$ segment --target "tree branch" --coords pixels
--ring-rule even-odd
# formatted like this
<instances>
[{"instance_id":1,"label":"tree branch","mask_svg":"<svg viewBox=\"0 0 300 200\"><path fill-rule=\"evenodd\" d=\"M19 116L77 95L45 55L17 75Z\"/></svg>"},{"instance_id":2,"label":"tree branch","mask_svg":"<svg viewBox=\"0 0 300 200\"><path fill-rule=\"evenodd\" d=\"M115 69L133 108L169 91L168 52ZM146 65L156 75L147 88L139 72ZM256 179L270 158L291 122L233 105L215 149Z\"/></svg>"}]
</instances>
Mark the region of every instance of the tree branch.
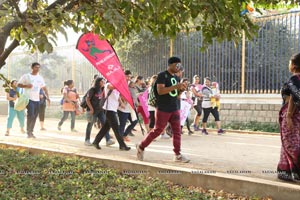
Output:
<instances>
[{"instance_id":1,"label":"tree branch","mask_svg":"<svg viewBox=\"0 0 300 200\"><path fill-rule=\"evenodd\" d=\"M19 46L19 42L15 39L13 41L7 49L6 48L2 54L1 53L0 60L0 69L5 65L5 61L10 54L15 48Z\"/></svg>"},{"instance_id":2,"label":"tree branch","mask_svg":"<svg viewBox=\"0 0 300 200\"><path fill-rule=\"evenodd\" d=\"M32 4L32 8L35 9L37 9L37 6L38 0L34 0Z\"/></svg>"},{"instance_id":3,"label":"tree branch","mask_svg":"<svg viewBox=\"0 0 300 200\"><path fill-rule=\"evenodd\" d=\"M23 15L20 10L19 6L18 6L16 1L14 0L10 1L10 2L16 10L17 14L20 18L23 18Z\"/></svg>"},{"instance_id":4,"label":"tree branch","mask_svg":"<svg viewBox=\"0 0 300 200\"><path fill-rule=\"evenodd\" d=\"M57 0L54 2L45 9L46 10L51 10L55 8L57 6L61 6L67 2L67 0Z\"/></svg>"},{"instance_id":5,"label":"tree branch","mask_svg":"<svg viewBox=\"0 0 300 200\"><path fill-rule=\"evenodd\" d=\"M0 56L3 52L6 44L7 39L10 35L10 30L11 32L12 28L20 26L22 22L20 22L15 19L15 20L12 21L8 23L3 27L2 26L2 31L0 31Z\"/></svg>"}]
</instances>

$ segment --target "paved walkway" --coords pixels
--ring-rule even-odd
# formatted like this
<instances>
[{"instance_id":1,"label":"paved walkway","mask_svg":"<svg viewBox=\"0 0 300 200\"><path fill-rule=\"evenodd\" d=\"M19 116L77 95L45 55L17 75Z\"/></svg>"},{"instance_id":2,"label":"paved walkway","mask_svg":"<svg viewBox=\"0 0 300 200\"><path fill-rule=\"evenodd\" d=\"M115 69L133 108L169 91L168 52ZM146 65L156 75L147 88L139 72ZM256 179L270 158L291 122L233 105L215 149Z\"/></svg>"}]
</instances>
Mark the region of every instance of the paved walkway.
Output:
<instances>
[{"instance_id":1,"label":"paved walkway","mask_svg":"<svg viewBox=\"0 0 300 200\"><path fill-rule=\"evenodd\" d=\"M234 175L262 178L268 180L278 181L276 177L276 168L280 152L280 137L275 135L242 134L229 132L224 135L219 136L212 130L209 135L205 136L197 132L191 136L185 135L182 136L182 153L191 159L191 163L183 164L173 162L172 140L159 138L148 147L145 152L145 163L155 163L164 164L172 166L180 166L197 170L204 170L204 173L209 173L222 172ZM63 124L61 132L57 130L58 119L46 119L45 127L48 131L39 131L39 123L37 122L35 130L36 139L27 139L25 134L21 134L17 127L12 129L10 136L4 136L5 128L1 128L0 139L0 143L23 145L38 148L43 148L65 152L74 153L84 152L90 156L98 158L110 158L121 159L136 161L136 155L135 144L142 140L143 137L140 131L134 132L135 136L130 138L132 141L127 144L133 149L127 152L119 151L118 144L106 148L104 140L100 145L102 150L97 150L92 146L85 146L84 142L86 122L83 120L77 120L76 125L77 133L70 132L70 121L67 121ZM98 130L93 127L92 138L94 138ZM0 117L2 124L6 124L6 117ZM19 126L16 119L13 126Z\"/></svg>"}]
</instances>

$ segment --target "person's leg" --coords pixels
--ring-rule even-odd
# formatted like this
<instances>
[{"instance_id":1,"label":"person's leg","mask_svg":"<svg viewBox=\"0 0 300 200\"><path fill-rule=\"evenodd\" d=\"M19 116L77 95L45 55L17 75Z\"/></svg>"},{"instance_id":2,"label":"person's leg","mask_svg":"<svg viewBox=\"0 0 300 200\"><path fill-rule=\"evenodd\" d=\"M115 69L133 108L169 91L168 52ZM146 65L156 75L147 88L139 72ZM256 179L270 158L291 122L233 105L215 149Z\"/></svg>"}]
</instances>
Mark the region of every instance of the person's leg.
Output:
<instances>
[{"instance_id":1,"label":"person's leg","mask_svg":"<svg viewBox=\"0 0 300 200\"><path fill-rule=\"evenodd\" d=\"M100 121L101 126L103 126L106 120L106 116L104 111L100 111L102 112L99 112L98 116L98 120ZM109 132L108 130L107 133L105 135L106 142L108 143L108 142L112 144L111 139Z\"/></svg>"},{"instance_id":2,"label":"person's leg","mask_svg":"<svg viewBox=\"0 0 300 200\"><path fill-rule=\"evenodd\" d=\"M31 135L32 135L32 123L34 116L34 108L33 101L29 100L29 102L26 108L27 108L27 126L26 128L28 136Z\"/></svg>"},{"instance_id":3,"label":"person's leg","mask_svg":"<svg viewBox=\"0 0 300 200\"><path fill-rule=\"evenodd\" d=\"M155 128L150 131L139 145L139 147L142 151L143 150L156 138L162 133L168 122L171 116L171 113L164 112L157 110L156 109L155 124ZM179 117L178 121L180 119Z\"/></svg>"},{"instance_id":4,"label":"person's leg","mask_svg":"<svg viewBox=\"0 0 300 200\"><path fill-rule=\"evenodd\" d=\"M173 136L173 145L174 149L173 150L175 154L176 155L180 155L181 145L181 134L180 117L180 110L178 110L176 111L171 113L171 116L169 120L170 125L172 130Z\"/></svg>"},{"instance_id":5,"label":"person's leg","mask_svg":"<svg viewBox=\"0 0 300 200\"><path fill-rule=\"evenodd\" d=\"M65 120L67 120L69 113L69 111L63 111L63 116L58 124L58 129L61 130L61 127Z\"/></svg>"},{"instance_id":6,"label":"person's leg","mask_svg":"<svg viewBox=\"0 0 300 200\"><path fill-rule=\"evenodd\" d=\"M17 117L19 122L20 128L22 133L25 133L24 128L25 115L24 110L20 111L16 111Z\"/></svg>"},{"instance_id":7,"label":"person's leg","mask_svg":"<svg viewBox=\"0 0 300 200\"><path fill-rule=\"evenodd\" d=\"M119 124L117 116L117 113L112 111L107 111L106 116L111 128L112 128L116 138L119 144L119 148L123 150L129 150L124 142L124 141L120 134L119 128Z\"/></svg>"},{"instance_id":8,"label":"person's leg","mask_svg":"<svg viewBox=\"0 0 300 200\"><path fill-rule=\"evenodd\" d=\"M192 134L193 132L190 128L189 114L188 117L187 116L185 123L186 121L186 125L188 130L188 134Z\"/></svg>"},{"instance_id":9,"label":"person's leg","mask_svg":"<svg viewBox=\"0 0 300 200\"><path fill-rule=\"evenodd\" d=\"M10 130L12 127L13 121L15 117L17 111L15 110L14 109L14 108L9 106L8 109L7 125L7 130L5 135L8 136L10 132Z\"/></svg>"},{"instance_id":10,"label":"person's leg","mask_svg":"<svg viewBox=\"0 0 300 200\"><path fill-rule=\"evenodd\" d=\"M211 111L211 108L203 108L204 115L202 121L202 129L203 127L202 132L204 134L208 134L206 130L206 126L209 115Z\"/></svg>"},{"instance_id":11,"label":"person's leg","mask_svg":"<svg viewBox=\"0 0 300 200\"><path fill-rule=\"evenodd\" d=\"M117 112L119 120L120 125L119 126L119 130L121 137L123 137L125 132L125 130L126 122L130 114L131 113L125 113L121 111L118 110Z\"/></svg>"},{"instance_id":12,"label":"person's leg","mask_svg":"<svg viewBox=\"0 0 300 200\"><path fill-rule=\"evenodd\" d=\"M215 119L216 126L218 130L218 133L219 135L224 133L224 132L221 128L221 122L219 116L219 112L217 107L216 107L214 108L213 108L211 112Z\"/></svg>"},{"instance_id":13,"label":"person's leg","mask_svg":"<svg viewBox=\"0 0 300 200\"><path fill-rule=\"evenodd\" d=\"M96 147L94 148L101 149L99 145L99 143L100 143L102 139L109 130L111 128L110 125L109 121L108 120L106 116L106 119L104 123L96 136L92 144Z\"/></svg>"},{"instance_id":14,"label":"person's leg","mask_svg":"<svg viewBox=\"0 0 300 200\"><path fill-rule=\"evenodd\" d=\"M29 102L27 106L27 133L29 137L34 137L33 134L33 132L35 124L39 111L39 102L36 102L29 100Z\"/></svg>"},{"instance_id":15,"label":"person's leg","mask_svg":"<svg viewBox=\"0 0 300 200\"><path fill-rule=\"evenodd\" d=\"M39 109L39 116L40 126L41 130L45 130L44 125L45 112L46 106L42 104L40 104Z\"/></svg>"},{"instance_id":16,"label":"person's leg","mask_svg":"<svg viewBox=\"0 0 300 200\"><path fill-rule=\"evenodd\" d=\"M96 118L96 116L95 115L91 115L89 111L86 112L87 122L88 122L87 124L86 131L85 142L88 146L90 143L90 138L91 132L94 122Z\"/></svg>"},{"instance_id":17,"label":"person's leg","mask_svg":"<svg viewBox=\"0 0 300 200\"><path fill-rule=\"evenodd\" d=\"M202 108L201 103L203 102L199 103L199 99L198 101L198 103L195 107L194 105L194 109L196 110L196 114L194 118L194 123L193 121L194 125L194 131L198 131L200 130L199 128L199 124L202 112Z\"/></svg>"},{"instance_id":18,"label":"person's leg","mask_svg":"<svg viewBox=\"0 0 300 200\"><path fill-rule=\"evenodd\" d=\"M149 127L149 118L147 117L145 112L143 108L141 107L143 106L138 106L138 114L139 112L142 116L145 127L147 132L149 132L150 128Z\"/></svg>"},{"instance_id":19,"label":"person's leg","mask_svg":"<svg viewBox=\"0 0 300 200\"><path fill-rule=\"evenodd\" d=\"M90 140L91 131L93 126L93 123L89 122L88 123L86 129L86 131L85 142L89 142Z\"/></svg>"},{"instance_id":20,"label":"person's leg","mask_svg":"<svg viewBox=\"0 0 300 200\"><path fill-rule=\"evenodd\" d=\"M70 112L71 116L71 131L73 132L77 132L75 129L75 118L76 112L74 111L72 111Z\"/></svg>"},{"instance_id":21,"label":"person's leg","mask_svg":"<svg viewBox=\"0 0 300 200\"><path fill-rule=\"evenodd\" d=\"M129 136L127 135L131 132L138 122L137 118L135 121L132 121L132 118L130 112L129 114L128 119L130 122L130 123L126 128L125 133L124 131L124 136Z\"/></svg>"},{"instance_id":22,"label":"person's leg","mask_svg":"<svg viewBox=\"0 0 300 200\"><path fill-rule=\"evenodd\" d=\"M35 125L39 112L39 102L34 102L34 113L33 111L34 114L32 124L32 134L35 126Z\"/></svg>"}]
</instances>

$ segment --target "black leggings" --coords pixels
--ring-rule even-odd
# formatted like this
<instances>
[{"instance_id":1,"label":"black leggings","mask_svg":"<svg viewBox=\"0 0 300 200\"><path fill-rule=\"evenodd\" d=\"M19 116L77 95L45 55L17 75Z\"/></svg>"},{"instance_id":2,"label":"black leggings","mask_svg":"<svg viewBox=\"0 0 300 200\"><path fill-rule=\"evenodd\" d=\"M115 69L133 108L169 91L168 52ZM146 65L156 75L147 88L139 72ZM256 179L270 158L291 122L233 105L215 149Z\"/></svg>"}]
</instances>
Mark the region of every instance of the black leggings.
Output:
<instances>
[{"instance_id":1,"label":"black leggings","mask_svg":"<svg viewBox=\"0 0 300 200\"><path fill-rule=\"evenodd\" d=\"M39 111L39 120L40 122L44 122L45 114L46 105L42 104L40 104L39 108L40 106Z\"/></svg>"},{"instance_id":2,"label":"black leggings","mask_svg":"<svg viewBox=\"0 0 300 200\"><path fill-rule=\"evenodd\" d=\"M197 99L199 100L197 100L197 105L194 106L195 111L196 109L197 115L197 116L201 116L202 112L202 100Z\"/></svg>"},{"instance_id":3,"label":"black leggings","mask_svg":"<svg viewBox=\"0 0 300 200\"><path fill-rule=\"evenodd\" d=\"M213 116L214 116L215 120L216 121L220 121L219 116L219 112L217 107L213 108L211 107L209 108L203 108L204 115L203 118L202 122L205 123L206 123L210 114L211 112Z\"/></svg>"}]
</instances>

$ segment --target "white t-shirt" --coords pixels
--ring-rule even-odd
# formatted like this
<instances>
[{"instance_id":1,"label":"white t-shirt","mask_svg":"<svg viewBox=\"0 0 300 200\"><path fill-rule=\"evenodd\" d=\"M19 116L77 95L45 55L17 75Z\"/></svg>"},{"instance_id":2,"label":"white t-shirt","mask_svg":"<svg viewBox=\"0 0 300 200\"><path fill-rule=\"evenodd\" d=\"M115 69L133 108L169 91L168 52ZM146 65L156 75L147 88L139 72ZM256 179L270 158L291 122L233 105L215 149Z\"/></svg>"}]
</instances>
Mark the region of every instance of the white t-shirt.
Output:
<instances>
[{"instance_id":1,"label":"white t-shirt","mask_svg":"<svg viewBox=\"0 0 300 200\"><path fill-rule=\"evenodd\" d=\"M115 89L113 89L113 90L106 100L103 106L103 109L106 110L117 112L117 110L119 106L119 101L118 101L120 93ZM106 97L109 91L109 89L107 87L109 83L107 84L106 84L104 89L105 93L105 95Z\"/></svg>"},{"instance_id":2,"label":"white t-shirt","mask_svg":"<svg viewBox=\"0 0 300 200\"><path fill-rule=\"evenodd\" d=\"M29 99L33 101L40 101L39 93L41 88L46 86L44 81L43 77L38 74L37 75L33 75L30 73L23 75L18 82L18 83L23 84L31 84L34 86L31 88L24 88L24 94L28 94L29 95Z\"/></svg>"},{"instance_id":3,"label":"white t-shirt","mask_svg":"<svg viewBox=\"0 0 300 200\"><path fill-rule=\"evenodd\" d=\"M125 106L123 109L120 105L118 108L118 110L124 113L130 113L131 111L130 107L131 107L129 103L127 102L125 102Z\"/></svg>"}]
</instances>

